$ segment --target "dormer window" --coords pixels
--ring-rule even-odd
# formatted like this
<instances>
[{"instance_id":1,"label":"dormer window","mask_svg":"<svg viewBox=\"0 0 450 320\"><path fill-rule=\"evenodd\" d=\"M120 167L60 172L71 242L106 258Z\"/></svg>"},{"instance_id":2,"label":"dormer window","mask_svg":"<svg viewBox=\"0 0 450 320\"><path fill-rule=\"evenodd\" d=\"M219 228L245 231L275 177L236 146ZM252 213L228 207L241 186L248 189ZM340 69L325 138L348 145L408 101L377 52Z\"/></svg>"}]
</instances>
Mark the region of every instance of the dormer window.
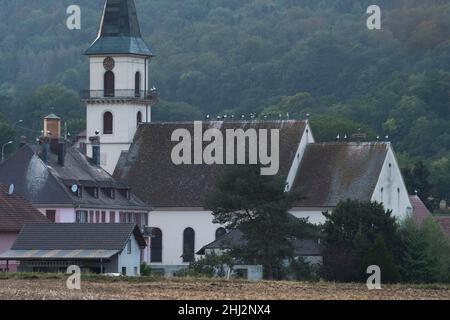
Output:
<instances>
[{"instance_id":1,"label":"dormer window","mask_svg":"<svg viewBox=\"0 0 450 320\"><path fill-rule=\"evenodd\" d=\"M110 195L111 199L115 199L116 198L115 189L110 189Z\"/></svg>"},{"instance_id":2,"label":"dormer window","mask_svg":"<svg viewBox=\"0 0 450 320\"><path fill-rule=\"evenodd\" d=\"M118 190L121 195L128 200L132 199L131 198L131 194L129 189L120 189Z\"/></svg>"},{"instance_id":3,"label":"dormer window","mask_svg":"<svg viewBox=\"0 0 450 320\"><path fill-rule=\"evenodd\" d=\"M99 192L98 187L86 187L86 191L93 197L96 199L100 198L99 197Z\"/></svg>"}]
</instances>

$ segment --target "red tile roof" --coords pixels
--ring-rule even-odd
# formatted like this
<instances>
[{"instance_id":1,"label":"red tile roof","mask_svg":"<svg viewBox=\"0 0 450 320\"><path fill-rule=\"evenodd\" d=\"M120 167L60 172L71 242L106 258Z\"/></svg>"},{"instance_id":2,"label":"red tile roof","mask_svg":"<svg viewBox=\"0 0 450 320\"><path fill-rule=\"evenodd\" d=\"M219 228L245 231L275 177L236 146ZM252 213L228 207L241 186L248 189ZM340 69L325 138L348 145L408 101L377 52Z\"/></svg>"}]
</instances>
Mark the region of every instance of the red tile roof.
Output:
<instances>
[{"instance_id":1,"label":"red tile roof","mask_svg":"<svg viewBox=\"0 0 450 320\"><path fill-rule=\"evenodd\" d=\"M6 186L0 184L0 232L19 232L25 223L49 223L49 220L36 209L25 199L15 194L10 195Z\"/></svg>"},{"instance_id":2,"label":"red tile roof","mask_svg":"<svg viewBox=\"0 0 450 320\"><path fill-rule=\"evenodd\" d=\"M410 196L410 201L413 207L413 217L417 223L421 223L428 217L432 215L420 198L416 195L412 196Z\"/></svg>"},{"instance_id":3,"label":"red tile roof","mask_svg":"<svg viewBox=\"0 0 450 320\"><path fill-rule=\"evenodd\" d=\"M449 236L450 236L450 216L435 216L435 220L441 225L445 233Z\"/></svg>"}]
</instances>

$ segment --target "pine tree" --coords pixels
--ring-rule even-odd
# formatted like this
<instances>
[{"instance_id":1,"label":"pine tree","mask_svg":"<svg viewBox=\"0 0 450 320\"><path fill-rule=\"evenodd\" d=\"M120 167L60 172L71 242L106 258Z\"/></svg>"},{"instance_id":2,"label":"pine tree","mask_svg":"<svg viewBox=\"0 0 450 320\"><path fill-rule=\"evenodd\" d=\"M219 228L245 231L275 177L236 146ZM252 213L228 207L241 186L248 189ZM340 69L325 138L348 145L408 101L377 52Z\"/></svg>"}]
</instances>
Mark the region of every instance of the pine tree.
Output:
<instances>
[{"instance_id":1,"label":"pine tree","mask_svg":"<svg viewBox=\"0 0 450 320\"><path fill-rule=\"evenodd\" d=\"M402 234L404 246L404 251L401 266L401 272L404 281L416 283L424 283L429 282L429 276L430 272L429 267L429 261L427 261L426 244L425 238L421 232L419 227L415 221L411 218L404 221L402 228Z\"/></svg>"},{"instance_id":2,"label":"pine tree","mask_svg":"<svg viewBox=\"0 0 450 320\"><path fill-rule=\"evenodd\" d=\"M291 207L292 201L292 195L285 192L285 180L279 177L260 175L260 166L235 166L228 168L218 180L216 187L206 198L205 207L212 211L215 223L226 225L228 229L240 229L246 242L245 246L233 249L232 253L239 260L254 264L261 264L264 268L265 277L269 279L279 278L285 261L294 258L294 249L292 243L293 238L303 236L307 237L313 234L315 228L305 221L291 216L288 211Z\"/></svg>"},{"instance_id":3,"label":"pine tree","mask_svg":"<svg viewBox=\"0 0 450 320\"><path fill-rule=\"evenodd\" d=\"M324 250L323 254L324 262L322 273L326 279L337 281L364 281L368 278L366 272L369 262L383 263L386 274L386 280L395 281L399 280L398 271L395 267L395 263L399 261L401 252L401 239L396 219L391 216L391 211L385 210L382 204L371 202L363 202L348 200L338 204L332 213L324 213L327 220L323 227L324 241ZM379 256L375 255L374 248L381 248L382 252Z\"/></svg>"},{"instance_id":4,"label":"pine tree","mask_svg":"<svg viewBox=\"0 0 450 320\"><path fill-rule=\"evenodd\" d=\"M364 259L364 264L362 265L368 266L375 265L379 266L381 270L382 282L394 283L400 281L400 274L399 269L394 260L392 253L388 250L383 237L380 233L376 238L375 242L368 251Z\"/></svg>"}]
</instances>

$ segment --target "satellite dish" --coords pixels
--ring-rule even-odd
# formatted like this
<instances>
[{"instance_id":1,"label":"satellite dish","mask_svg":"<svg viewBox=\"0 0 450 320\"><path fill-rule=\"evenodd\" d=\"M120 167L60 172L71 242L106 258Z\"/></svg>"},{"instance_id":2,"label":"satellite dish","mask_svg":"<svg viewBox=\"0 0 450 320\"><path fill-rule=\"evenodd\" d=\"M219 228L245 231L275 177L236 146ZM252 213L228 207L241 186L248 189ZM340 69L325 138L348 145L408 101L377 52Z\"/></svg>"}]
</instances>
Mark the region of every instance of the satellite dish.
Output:
<instances>
[{"instance_id":1,"label":"satellite dish","mask_svg":"<svg viewBox=\"0 0 450 320\"><path fill-rule=\"evenodd\" d=\"M77 193L78 189L78 187L75 183L71 188L71 190L73 193Z\"/></svg>"},{"instance_id":2,"label":"satellite dish","mask_svg":"<svg viewBox=\"0 0 450 320\"><path fill-rule=\"evenodd\" d=\"M12 195L14 192L15 188L14 184L11 184L9 187L9 193L8 191L9 195Z\"/></svg>"}]
</instances>

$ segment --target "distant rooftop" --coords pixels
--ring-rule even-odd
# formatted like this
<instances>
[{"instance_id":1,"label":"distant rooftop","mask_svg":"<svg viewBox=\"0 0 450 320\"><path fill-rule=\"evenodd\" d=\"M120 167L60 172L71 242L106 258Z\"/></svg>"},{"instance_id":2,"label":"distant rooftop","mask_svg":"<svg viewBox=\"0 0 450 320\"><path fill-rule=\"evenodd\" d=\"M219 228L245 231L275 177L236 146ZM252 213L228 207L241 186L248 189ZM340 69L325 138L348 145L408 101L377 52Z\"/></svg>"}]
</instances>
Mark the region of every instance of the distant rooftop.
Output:
<instances>
[{"instance_id":1,"label":"distant rooftop","mask_svg":"<svg viewBox=\"0 0 450 320\"><path fill-rule=\"evenodd\" d=\"M51 119L60 120L60 117L59 117L53 113L50 114L43 119Z\"/></svg>"},{"instance_id":2,"label":"distant rooftop","mask_svg":"<svg viewBox=\"0 0 450 320\"><path fill-rule=\"evenodd\" d=\"M19 196L14 192L9 195L9 187L0 184L0 232L19 232L25 223L49 223L49 220L36 209L25 199Z\"/></svg>"},{"instance_id":3,"label":"distant rooftop","mask_svg":"<svg viewBox=\"0 0 450 320\"><path fill-rule=\"evenodd\" d=\"M134 234L140 246L144 248L146 244L139 229L135 224L85 224L60 223L56 224L26 224L21 231L11 250L122 250L126 244L131 235Z\"/></svg>"},{"instance_id":4,"label":"distant rooftop","mask_svg":"<svg viewBox=\"0 0 450 320\"><path fill-rule=\"evenodd\" d=\"M432 215L423 202L417 195L412 195L414 196L410 196L410 200L413 207L413 216L414 220L418 223L422 223L427 217L431 217Z\"/></svg>"}]
</instances>

